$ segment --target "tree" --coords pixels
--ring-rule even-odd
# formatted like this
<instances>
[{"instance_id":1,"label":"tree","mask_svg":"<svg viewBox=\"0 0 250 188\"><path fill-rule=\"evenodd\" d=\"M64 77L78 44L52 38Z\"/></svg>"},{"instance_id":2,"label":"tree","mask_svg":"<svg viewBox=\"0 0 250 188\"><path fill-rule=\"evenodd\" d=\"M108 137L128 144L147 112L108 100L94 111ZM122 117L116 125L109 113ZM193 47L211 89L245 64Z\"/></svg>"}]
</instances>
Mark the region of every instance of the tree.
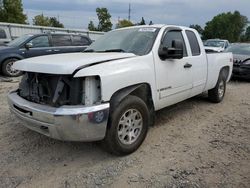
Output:
<instances>
[{"instance_id":1,"label":"tree","mask_svg":"<svg viewBox=\"0 0 250 188\"><path fill-rule=\"evenodd\" d=\"M34 17L33 22L34 25L45 26L50 26L50 21L49 17L47 17L42 14L40 15L38 15Z\"/></svg>"},{"instance_id":2,"label":"tree","mask_svg":"<svg viewBox=\"0 0 250 188\"><path fill-rule=\"evenodd\" d=\"M18 23L22 24L26 24L27 17L23 12L23 8L22 1L20 0L0 0L0 21L3 22Z\"/></svg>"},{"instance_id":3,"label":"tree","mask_svg":"<svg viewBox=\"0 0 250 188\"><path fill-rule=\"evenodd\" d=\"M137 25L146 25L145 22L144 18L142 16L142 18L139 24Z\"/></svg>"},{"instance_id":4,"label":"tree","mask_svg":"<svg viewBox=\"0 0 250 188\"><path fill-rule=\"evenodd\" d=\"M149 25L153 25L153 22L151 21L150 20Z\"/></svg>"},{"instance_id":5,"label":"tree","mask_svg":"<svg viewBox=\"0 0 250 188\"><path fill-rule=\"evenodd\" d=\"M52 17L50 18L49 19L51 28L52 27L64 28L64 25L63 24L59 22L59 19L58 21L56 17Z\"/></svg>"},{"instance_id":6,"label":"tree","mask_svg":"<svg viewBox=\"0 0 250 188\"><path fill-rule=\"evenodd\" d=\"M97 28L94 24L93 21L90 21L88 25L88 29L92 31L101 31L106 32L111 30L113 25L111 22L111 17L110 13L109 13L107 8L97 8L96 11L99 22Z\"/></svg>"},{"instance_id":7,"label":"tree","mask_svg":"<svg viewBox=\"0 0 250 188\"><path fill-rule=\"evenodd\" d=\"M97 8L96 11L98 17L99 23L97 29L99 31L101 31L106 32L111 30L113 25L111 22L111 17L110 13L109 13L107 8Z\"/></svg>"},{"instance_id":8,"label":"tree","mask_svg":"<svg viewBox=\"0 0 250 188\"><path fill-rule=\"evenodd\" d=\"M91 20L88 25L88 29L91 31L97 31L97 29L94 24L92 20Z\"/></svg>"},{"instance_id":9,"label":"tree","mask_svg":"<svg viewBox=\"0 0 250 188\"><path fill-rule=\"evenodd\" d=\"M134 25L131 21L124 19L123 20L119 20L117 25L116 28L120 28L132 26Z\"/></svg>"},{"instance_id":10,"label":"tree","mask_svg":"<svg viewBox=\"0 0 250 188\"><path fill-rule=\"evenodd\" d=\"M214 38L218 38L227 39L231 42L234 42L239 41L241 35L248 21L247 17L240 14L240 12L236 11L233 13L229 12L220 14L214 17L211 21L207 22L204 30L203 35L205 39Z\"/></svg>"},{"instance_id":11,"label":"tree","mask_svg":"<svg viewBox=\"0 0 250 188\"><path fill-rule=\"evenodd\" d=\"M38 15L34 17L33 22L34 25L45 26L56 27L63 28L64 26L63 24L58 21L55 17L49 17L45 16L42 14L40 15Z\"/></svg>"},{"instance_id":12,"label":"tree","mask_svg":"<svg viewBox=\"0 0 250 188\"><path fill-rule=\"evenodd\" d=\"M201 26L197 24L193 25L190 25L189 27L197 30L199 34L201 34L202 35L204 30L203 30Z\"/></svg>"}]
</instances>

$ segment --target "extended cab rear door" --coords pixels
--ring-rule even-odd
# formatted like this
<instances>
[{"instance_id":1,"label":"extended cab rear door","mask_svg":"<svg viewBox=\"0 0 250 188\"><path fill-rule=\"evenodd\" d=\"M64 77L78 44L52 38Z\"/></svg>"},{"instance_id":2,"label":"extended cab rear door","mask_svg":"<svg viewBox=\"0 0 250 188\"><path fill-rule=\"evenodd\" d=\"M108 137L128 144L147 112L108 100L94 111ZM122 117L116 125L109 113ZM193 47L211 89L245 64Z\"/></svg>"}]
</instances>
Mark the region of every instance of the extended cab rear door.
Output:
<instances>
[{"instance_id":1,"label":"extended cab rear door","mask_svg":"<svg viewBox=\"0 0 250 188\"><path fill-rule=\"evenodd\" d=\"M186 47L187 40L183 37L186 33L179 28L168 28L165 32L161 41L161 45L165 47L172 47L173 40L177 40L182 41L184 46L183 55L183 59L170 59L162 60L157 53L155 56L155 63L156 77L157 91L159 96L160 106L162 107L170 105L180 101L184 100L189 97L191 92L192 86L192 68L188 65L192 63L189 58L187 52L187 45Z\"/></svg>"},{"instance_id":2,"label":"extended cab rear door","mask_svg":"<svg viewBox=\"0 0 250 188\"><path fill-rule=\"evenodd\" d=\"M189 42L188 41L189 49L188 47L188 52L190 55L190 61L192 65L191 70L192 68L192 89L191 96L194 96L203 92L206 83L207 77L207 60L205 52L203 46L200 45L203 45L198 33L191 30L185 30L185 33Z\"/></svg>"}]
</instances>

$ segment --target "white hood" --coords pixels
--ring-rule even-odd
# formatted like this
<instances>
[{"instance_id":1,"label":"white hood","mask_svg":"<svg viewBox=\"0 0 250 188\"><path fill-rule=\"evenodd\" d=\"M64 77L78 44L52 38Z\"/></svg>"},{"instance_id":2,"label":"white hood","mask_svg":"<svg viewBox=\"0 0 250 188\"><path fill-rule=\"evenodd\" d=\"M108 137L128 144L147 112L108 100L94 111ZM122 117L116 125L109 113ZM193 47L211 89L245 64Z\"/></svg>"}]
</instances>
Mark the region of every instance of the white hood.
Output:
<instances>
[{"instance_id":1,"label":"white hood","mask_svg":"<svg viewBox=\"0 0 250 188\"><path fill-rule=\"evenodd\" d=\"M55 74L72 74L76 69L96 63L126 58L130 57L134 57L137 56L131 53L121 53L113 52L111 53L72 53L60 54L43 56L25 59L18 61L14 63L13 68L21 71L34 72L40 73Z\"/></svg>"}]
</instances>

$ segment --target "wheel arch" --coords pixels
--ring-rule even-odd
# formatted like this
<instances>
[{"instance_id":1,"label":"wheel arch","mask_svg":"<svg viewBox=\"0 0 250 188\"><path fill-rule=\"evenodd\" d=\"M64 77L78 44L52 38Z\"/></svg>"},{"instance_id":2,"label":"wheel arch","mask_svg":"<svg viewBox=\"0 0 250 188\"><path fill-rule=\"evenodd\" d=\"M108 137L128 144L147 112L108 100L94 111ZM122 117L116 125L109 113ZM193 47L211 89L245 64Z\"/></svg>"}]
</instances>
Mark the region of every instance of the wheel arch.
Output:
<instances>
[{"instance_id":1,"label":"wheel arch","mask_svg":"<svg viewBox=\"0 0 250 188\"><path fill-rule=\"evenodd\" d=\"M139 84L133 85L120 89L114 93L111 97L110 102L110 106L111 112L112 114L112 109L115 109L115 106L119 105L120 102L129 95L133 95L138 97L142 99L146 104L148 107L148 109L152 118L150 119L152 125L154 121L154 113L155 109L153 99L152 92L150 84L146 83L141 83Z\"/></svg>"},{"instance_id":2,"label":"wheel arch","mask_svg":"<svg viewBox=\"0 0 250 188\"><path fill-rule=\"evenodd\" d=\"M231 80L230 79L230 73L229 75L230 71L230 67L228 66L226 66L222 67L219 73L218 79L221 74L223 78L224 79L227 81Z\"/></svg>"}]
</instances>

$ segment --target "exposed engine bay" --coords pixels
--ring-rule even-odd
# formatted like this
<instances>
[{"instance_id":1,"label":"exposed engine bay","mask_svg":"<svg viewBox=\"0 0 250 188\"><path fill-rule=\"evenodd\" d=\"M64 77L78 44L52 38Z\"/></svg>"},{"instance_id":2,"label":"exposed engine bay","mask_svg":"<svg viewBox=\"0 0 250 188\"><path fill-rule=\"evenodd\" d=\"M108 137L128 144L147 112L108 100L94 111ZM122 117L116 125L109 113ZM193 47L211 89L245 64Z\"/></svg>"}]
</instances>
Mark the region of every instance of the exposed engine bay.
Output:
<instances>
[{"instance_id":1,"label":"exposed engine bay","mask_svg":"<svg viewBox=\"0 0 250 188\"><path fill-rule=\"evenodd\" d=\"M22 97L29 101L41 104L45 104L56 107L64 105L91 105L100 102L101 98L100 79L99 77L74 78L70 75L56 75L50 74L34 73L26 72L23 77L19 85L18 94Z\"/></svg>"}]
</instances>

